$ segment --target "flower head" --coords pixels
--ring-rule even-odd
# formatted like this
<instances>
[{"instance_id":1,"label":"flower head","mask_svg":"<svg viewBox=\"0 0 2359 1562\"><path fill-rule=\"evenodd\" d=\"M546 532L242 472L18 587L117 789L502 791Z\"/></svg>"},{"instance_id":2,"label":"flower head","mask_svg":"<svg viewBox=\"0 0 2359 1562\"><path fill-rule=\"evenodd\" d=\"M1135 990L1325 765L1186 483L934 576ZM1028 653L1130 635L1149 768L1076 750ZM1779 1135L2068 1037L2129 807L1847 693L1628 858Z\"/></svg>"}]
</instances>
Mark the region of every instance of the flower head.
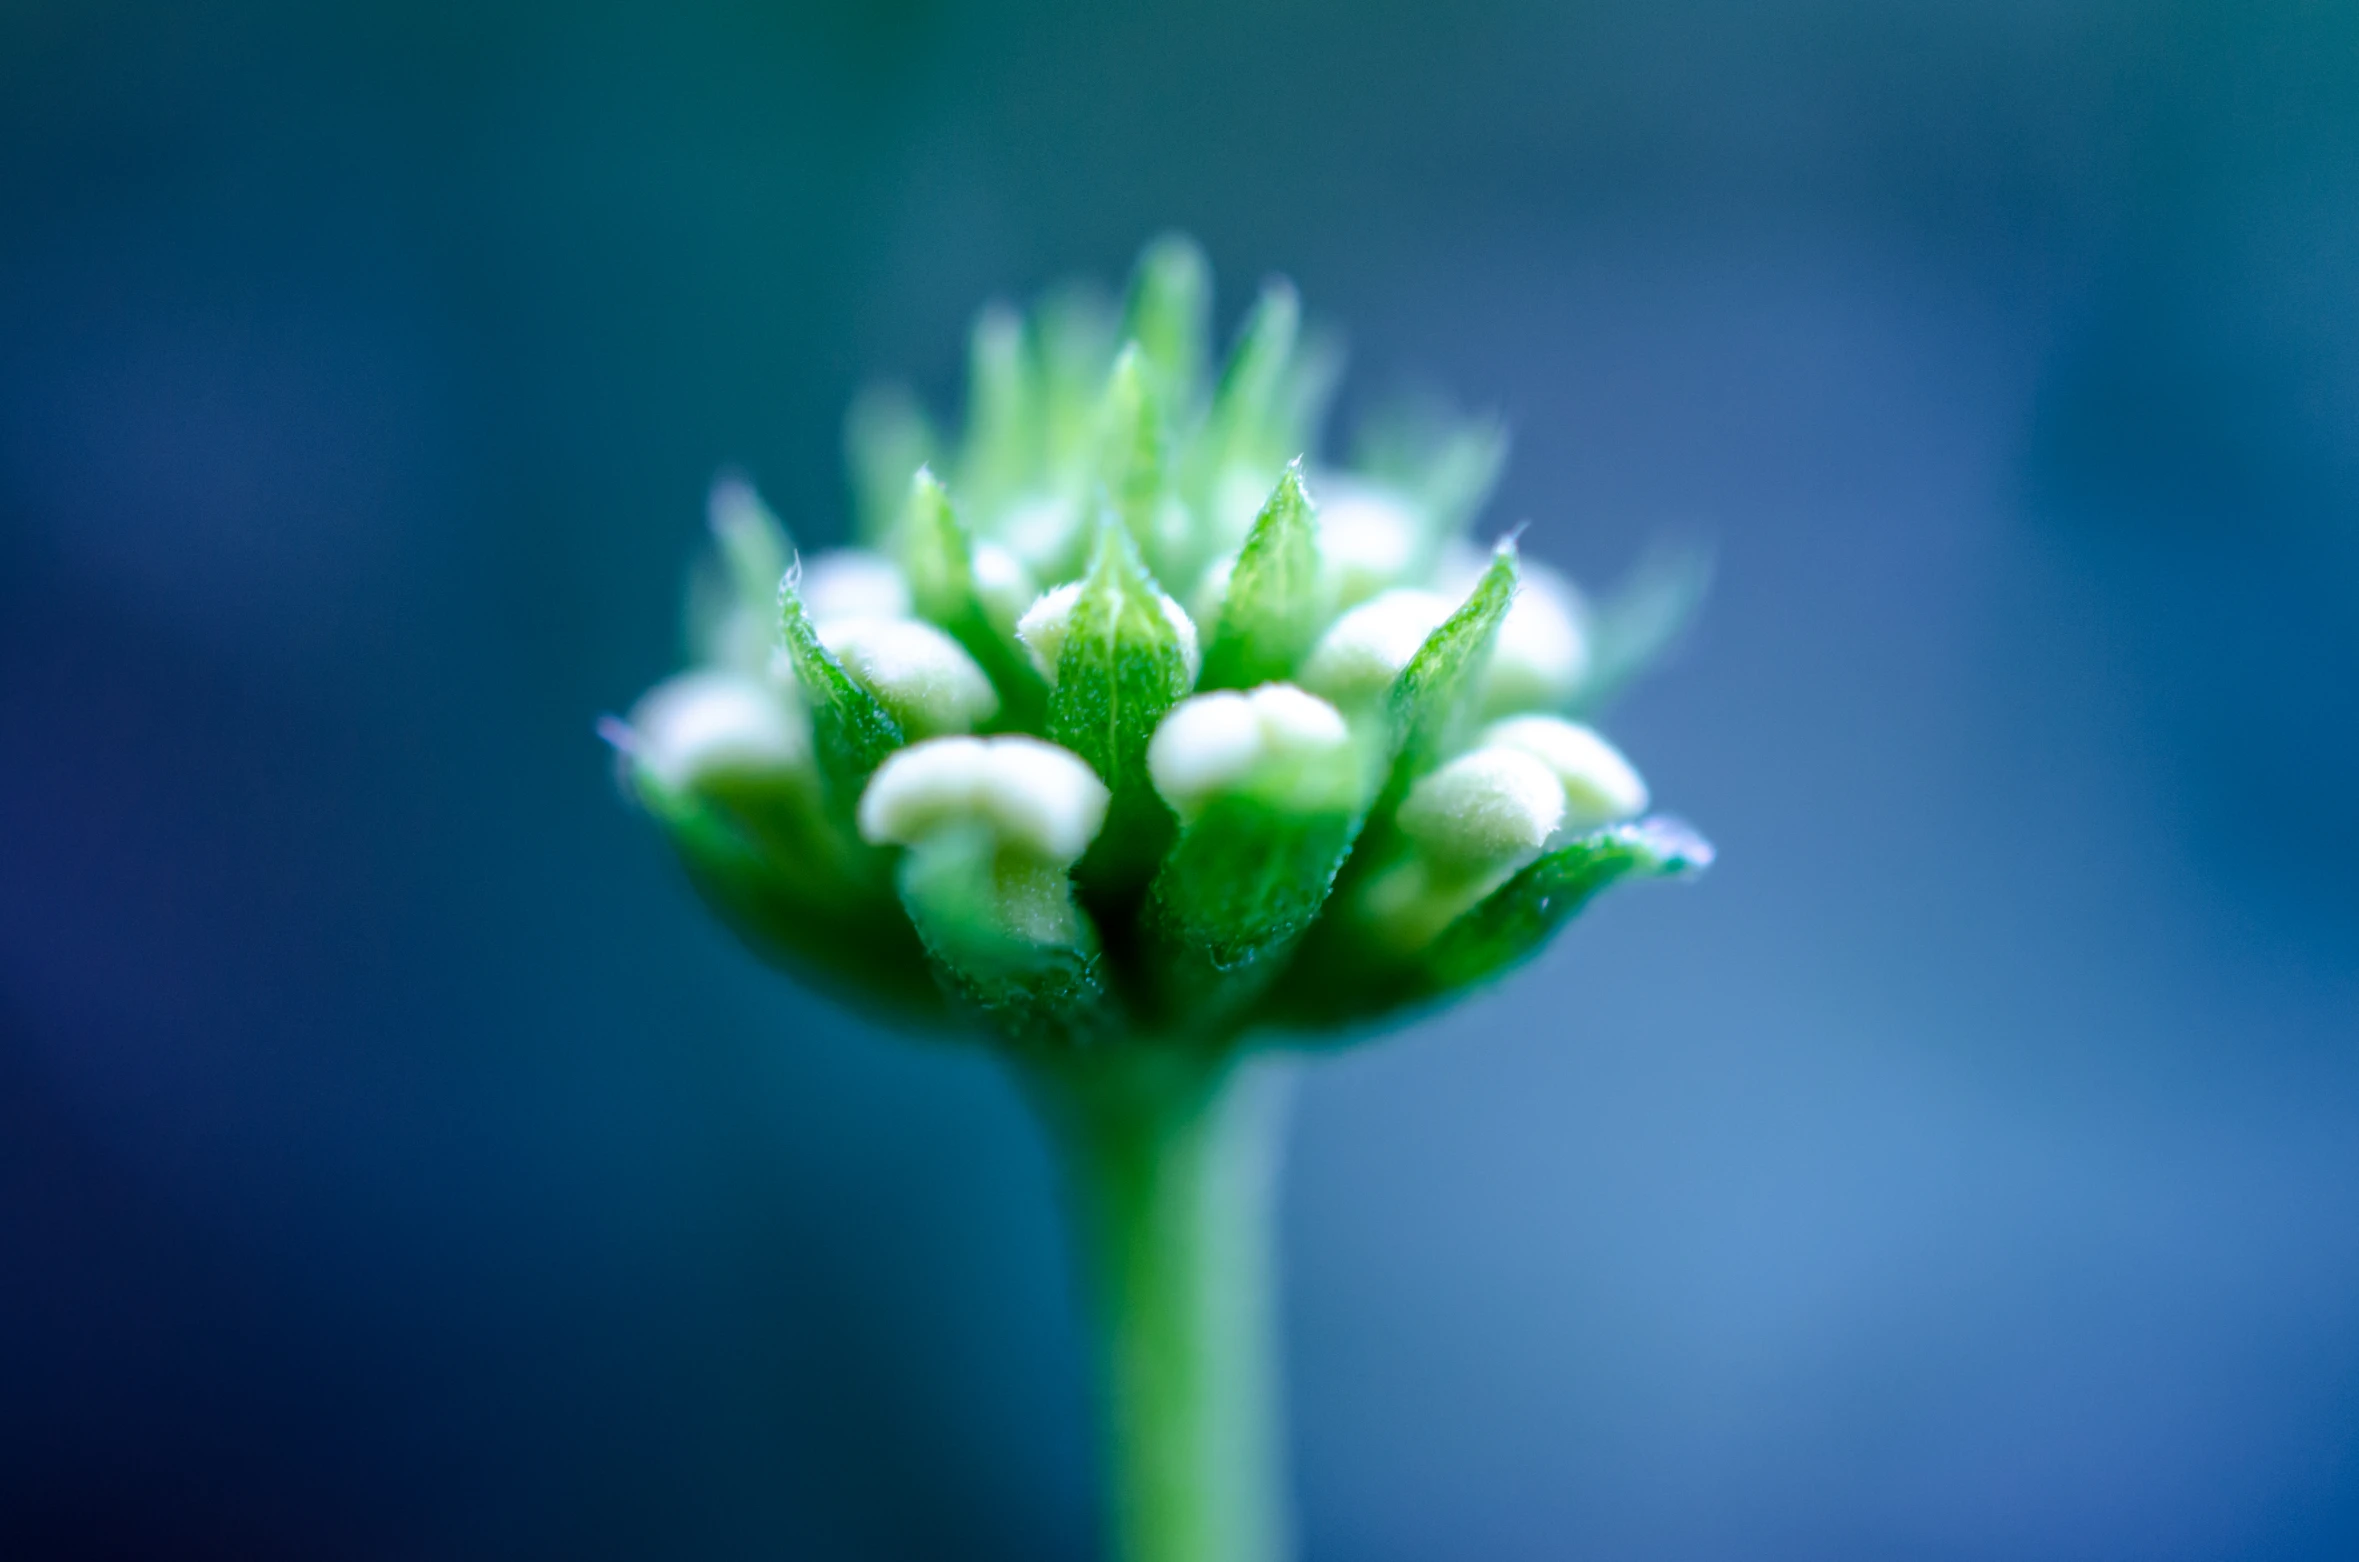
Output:
<instances>
[{"instance_id":1,"label":"flower head","mask_svg":"<svg viewBox=\"0 0 2359 1562\"><path fill-rule=\"evenodd\" d=\"M1191 244L1151 244L1118 309L1068 290L1028 314L994 305L973 330L964 431L945 440L905 393L864 395L848 424L858 543L797 562L786 531L741 479L717 484L710 509L716 556L699 577L694 635L704 665L653 689L614 732L628 782L666 829L705 894L762 951L902 1014L973 1027L1019 1049L1138 1034L1222 1041L1254 1031L1330 1029L1444 995L1527 959L1590 894L1619 878L1693 871L1711 854L1690 831L1644 814L1646 783L1582 715L1668 634L1667 596L1595 606L1552 570L1465 541L1505 454L1495 424L1414 410L1371 423L1352 467L1323 465L1316 439L1337 360L1282 281L1264 285L1216 372L1208 339L1209 273Z\"/></svg>"}]
</instances>

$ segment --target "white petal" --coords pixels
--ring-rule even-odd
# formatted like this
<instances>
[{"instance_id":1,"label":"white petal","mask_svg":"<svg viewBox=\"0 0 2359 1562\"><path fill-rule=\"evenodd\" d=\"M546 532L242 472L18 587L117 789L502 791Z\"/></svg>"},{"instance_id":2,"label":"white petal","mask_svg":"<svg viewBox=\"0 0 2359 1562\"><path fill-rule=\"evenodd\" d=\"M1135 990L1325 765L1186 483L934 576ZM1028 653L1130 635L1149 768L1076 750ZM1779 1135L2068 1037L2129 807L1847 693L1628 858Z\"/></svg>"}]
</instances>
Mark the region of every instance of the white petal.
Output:
<instances>
[{"instance_id":1,"label":"white petal","mask_svg":"<svg viewBox=\"0 0 2359 1562\"><path fill-rule=\"evenodd\" d=\"M958 643L932 625L909 619L856 618L818 623L818 638L854 678L894 715L914 738L967 731L996 712L999 700L987 677Z\"/></svg>"},{"instance_id":2,"label":"white petal","mask_svg":"<svg viewBox=\"0 0 2359 1562\"><path fill-rule=\"evenodd\" d=\"M805 561L797 591L814 621L857 618L905 618L911 613L910 585L897 565L883 555L863 549L847 548L820 553Z\"/></svg>"},{"instance_id":3,"label":"white petal","mask_svg":"<svg viewBox=\"0 0 2359 1562\"><path fill-rule=\"evenodd\" d=\"M1023 613L1016 626L1016 635L1041 676L1053 687L1056 681L1058 664L1082 588L1081 582L1074 581L1056 587L1043 594Z\"/></svg>"},{"instance_id":4,"label":"white petal","mask_svg":"<svg viewBox=\"0 0 2359 1562\"><path fill-rule=\"evenodd\" d=\"M731 671L701 669L674 676L642 696L629 715L633 756L661 786L687 791L707 779L724 775L800 777L812 771L812 756L807 721L802 712L763 681Z\"/></svg>"},{"instance_id":5,"label":"white petal","mask_svg":"<svg viewBox=\"0 0 2359 1562\"><path fill-rule=\"evenodd\" d=\"M1302 685L1340 705L1360 703L1383 694L1429 636L1453 613L1456 603L1435 592L1396 588L1343 614L1316 646L1303 668Z\"/></svg>"},{"instance_id":6,"label":"white petal","mask_svg":"<svg viewBox=\"0 0 2359 1562\"><path fill-rule=\"evenodd\" d=\"M1076 754L1035 738L1011 736L987 739L941 738L913 745L890 756L872 778L859 804L858 821L863 837L875 844L916 845L948 827L980 824L1004 845L1059 866L1078 859L1103 823L1108 796L1105 786Z\"/></svg>"},{"instance_id":7,"label":"white petal","mask_svg":"<svg viewBox=\"0 0 2359 1562\"><path fill-rule=\"evenodd\" d=\"M1209 800L1249 776L1264 755L1266 744L1260 720L1246 696L1233 691L1222 691L1187 698L1166 715L1148 744L1148 773L1158 792L1184 822L1192 820Z\"/></svg>"},{"instance_id":8,"label":"white petal","mask_svg":"<svg viewBox=\"0 0 2359 1562\"><path fill-rule=\"evenodd\" d=\"M1339 476L1322 476L1317 488L1319 503L1316 511L1320 550L1342 603L1351 605L1368 599L1399 581L1414 565L1424 544L1424 528L1419 516L1403 496L1381 485Z\"/></svg>"},{"instance_id":9,"label":"white petal","mask_svg":"<svg viewBox=\"0 0 2359 1562\"><path fill-rule=\"evenodd\" d=\"M1495 868L1535 854L1559 825L1565 811L1564 793L1551 769L1534 756L1514 748L1485 747L1461 756L1422 779L1411 791L1397 818L1402 830L1434 860L1461 868Z\"/></svg>"},{"instance_id":10,"label":"white petal","mask_svg":"<svg viewBox=\"0 0 2359 1562\"><path fill-rule=\"evenodd\" d=\"M1565 829L1584 829L1632 818L1646 811L1650 796L1644 780L1617 748L1588 726L1548 716L1524 716L1495 723L1483 733L1484 745L1514 748L1540 759L1559 781L1566 803Z\"/></svg>"},{"instance_id":11,"label":"white petal","mask_svg":"<svg viewBox=\"0 0 2359 1562\"><path fill-rule=\"evenodd\" d=\"M1032 574L1014 552L992 541L976 542L972 558L975 587L989 620L1003 633L1011 632L1028 605L1035 599L1036 587Z\"/></svg>"}]
</instances>

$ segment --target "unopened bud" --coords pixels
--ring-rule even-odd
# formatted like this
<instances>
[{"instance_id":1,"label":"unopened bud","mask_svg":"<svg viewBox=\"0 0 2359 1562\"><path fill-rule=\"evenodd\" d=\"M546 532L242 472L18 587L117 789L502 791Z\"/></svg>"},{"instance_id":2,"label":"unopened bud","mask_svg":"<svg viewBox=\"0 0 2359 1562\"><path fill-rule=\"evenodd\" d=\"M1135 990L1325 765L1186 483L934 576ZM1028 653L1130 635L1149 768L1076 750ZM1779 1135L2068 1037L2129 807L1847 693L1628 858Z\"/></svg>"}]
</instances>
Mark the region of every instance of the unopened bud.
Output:
<instances>
[{"instance_id":1,"label":"unopened bud","mask_svg":"<svg viewBox=\"0 0 2359 1562\"><path fill-rule=\"evenodd\" d=\"M1400 580L1416 564L1424 544L1424 529L1418 516L1401 496L1380 485L1333 475L1322 475L1316 484L1319 547L1339 601L1347 606L1368 600Z\"/></svg>"},{"instance_id":2,"label":"unopened bud","mask_svg":"<svg viewBox=\"0 0 2359 1562\"><path fill-rule=\"evenodd\" d=\"M1079 859L1103 824L1110 794L1086 763L1069 751L1034 738L1005 736L985 739L953 737L919 743L894 753L876 772L859 801L858 824L863 838L876 845L916 846L946 830L979 824L1002 845L1059 867Z\"/></svg>"},{"instance_id":3,"label":"unopened bud","mask_svg":"<svg viewBox=\"0 0 2359 1562\"><path fill-rule=\"evenodd\" d=\"M1589 726L1549 716L1524 716L1495 723L1483 733L1484 746L1518 750L1541 761L1562 787L1565 807L1564 829L1583 830L1635 817L1646 810L1650 796L1644 780L1620 751Z\"/></svg>"},{"instance_id":4,"label":"unopened bud","mask_svg":"<svg viewBox=\"0 0 2359 1562\"><path fill-rule=\"evenodd\" d=\"M818 637L851 677L879 701L912 739L966 732L998 711L998 697L990 682L968 653L944 632L918 620L882 618L852 618L819 623Z\"/></svg>"},{"instance_id":5,"label":"unopened bud","mask_svg":"<svg viewBox=\"0 0 2359 1562\"><path fill-rule=\"evenodd\" d=\"M819 553L804 561L797 590L814 621L869 618L890 619L907 617L913 608L910 586L900 567L884 555L863 549L845 548Z\"/></svg>"},{"instance_id":6,"label":"unopened bud","mask_svg":"<svg viewBox=\"0 0 2359 1562\"><path fill-rule=\"evenodd\" d=\"M1086 581L1072 581L1059 586L1042 595L1023 614L1014 631L1038 671L1053 688L1058 680L1058 667ZM1201 669L1201 650L1195 624L1186 611L1170 596L1159 596L1159 609L1179 643L1189 685L1193 684Z\"/></svg>"},{"instance_id":7,"label":"unopened bud","mask_svg":"<svg viewBox=\"0 0 2359 1562\"><path fill-rule=\"evenodd\" d=\"M1431 634L1449 618L1456 604L1436 592L1395 588L1347 612L1326 632L1303 667L1302 682L1308 688L1341 706L1361 705L1384 694Z\"/></svg>"},{"instance_id":8,"label":"unopened bud","mask_svg":"<svg viewBox=\"0 0 2359 1562\"><path fill-rule=\"evenodd\" d=\"M773 685L741 673L702 668L678 675L649 690L634 706L624 731L613 739L650 778L668 791L688 792L718 781L801 781L815 776L807 716Z\"/></svg>"},{"instance_id":9,"label":"unopened bud","mask_svg":"<svg viewBox=\"0 0 2359 1562\"><path fill-rule=\"evenodd\" d=\"M1191 822L1216 798L1275 782L1294 792L1302 781L1332 792L1344 778L1334 772L1351 736L1343 717L1332 705L1288 684L1266 684L1247 693L1224 691L1192 697L1176 706L1158 727L1147 751L1149 774L1157 791L1183 822Z\"/></svg>"},{"instance_id":10,"label":"unopened bud","mask_svg":"<svg viewBox=\"0 0 2359 1562\"><path fill-rule=\"evenodd\" d=\"M992 626L1002 634L1011 634L1026 608L1034 601L1038 590L1033 575L1016 552L995 542L980 541L973 546L972 563L974 590Z\"/></svg>"},{"instance_id":11,"label":"unopened bud","mask_svg":"<svg viewBox=\"0 0 2359 1562\"><path fill-rule=\"evenodd\" d=\"M1402 805L1397 819L1401 828L1426 856L1455 870L1481 872L1520 862L1537 853L1561 822L1565 811L1564 792L1549 767L1533 756L1513 748L1484 747L1462 755L1419 781Z\"/></svg>"}]
</instances>

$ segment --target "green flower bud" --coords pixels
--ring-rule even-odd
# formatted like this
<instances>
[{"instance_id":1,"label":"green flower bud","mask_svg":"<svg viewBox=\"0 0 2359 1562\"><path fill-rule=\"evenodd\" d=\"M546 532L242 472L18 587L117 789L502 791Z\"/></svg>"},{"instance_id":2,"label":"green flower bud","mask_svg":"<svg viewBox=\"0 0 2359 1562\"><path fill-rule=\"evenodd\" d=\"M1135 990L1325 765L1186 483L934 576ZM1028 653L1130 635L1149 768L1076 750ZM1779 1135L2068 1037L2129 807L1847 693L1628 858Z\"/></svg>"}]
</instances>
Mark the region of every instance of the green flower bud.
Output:
<instances>
[{"instance_id":1,"label":"green flower bud","mask_svg":"<svg viewBox=\"0 0 2359 1562\"><path fill-rule=\"evenodd\" d=\"M1335 707L1288 684L1266 684L1248 693L1224 691L1195 696L1175 707L1157 729L1148 749L1148 766L1155 788L1183 824L1192 823L1218 797L1258 793L1286 807L1296 792L1314 796L1334 794L1340 761L1351 741L1348 725Z\"/></svg>"},{"instance_id":2,"label":"green flower bud","mask_svg":"<svg viewBox=\"0 0 2359 1562\"><path fill-rule=\"evenodd\" d=\"M1540 760L1561 784L1565 813L1562 825L1568 831L1583 831L1637 817L1648 807L1649 795L1645 782L1619 750L1588 726L1549 716L1523 716L1495 723L1482 734L1485 746L1517 750Z\"/></svg>"},{"instance_id":3,"label":"green flower bud","mask_svg":"<svg viewBox=\"0 0 2359 1562\"><path fill-rule=\"evenodd\" d=\"M631 709L625 742L628 757L658 785L672 792L689 793L728 781L817 787L809 721L800 708L773 683L716 668L682 673L649 690Z\"/></svg>"},{"instance_id":4,"label":"green flower bud","mask_svg":"<svg viewBox=\"0 0 2359 1562\"><path fill-rule=\"evenodd\" d=\"M915 847L957 828L980 827L999 846L1060 869L1079 859L1103 824L1110 794L1088 765L1070 751L1030 737L1009 736L994 738L941 738L904 748L881 765L861 797L857 821L863 838L873 844Z\"/></svg>"},{"instance_id":5,"label":"green flower bud","mask_svg":"<svg viewBox=\"0 0 2359 1562\"><path fill-rule=\"evenodd\" d=\"M1456 603L1436 591L1403 588L1388 591L1348 612L1331 627L1313 649L1301 675L1305 687L1348 709L1384 696L1431 634L1449 618Z\"/></svg>"}]
</instances>

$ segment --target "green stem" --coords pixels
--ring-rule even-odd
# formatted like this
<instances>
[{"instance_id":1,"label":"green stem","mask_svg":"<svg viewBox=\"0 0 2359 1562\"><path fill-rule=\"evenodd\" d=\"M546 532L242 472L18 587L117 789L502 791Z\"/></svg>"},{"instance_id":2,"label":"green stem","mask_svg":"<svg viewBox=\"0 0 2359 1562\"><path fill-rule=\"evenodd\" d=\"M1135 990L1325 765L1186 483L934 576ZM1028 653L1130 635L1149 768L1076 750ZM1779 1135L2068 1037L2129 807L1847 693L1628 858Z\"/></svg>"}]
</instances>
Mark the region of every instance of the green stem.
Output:
<instances>
[{"instance_id":1,"label":"green stem","mask_svg":"<svg viewBox=\"0 0 2359 1562\"><path fill-rule=\"evenodd\" d=\"M1273 1207L1289 1071L1283 1062L1154 1045L1133 1045L1070 1057L1032 1070L1030 1079L1063 1155L1097 1322L1113 1555L1122 1562L1284 1562L1292 1550L1283 1479L1274 1306Z\"/></svg>"}]
</instances>

